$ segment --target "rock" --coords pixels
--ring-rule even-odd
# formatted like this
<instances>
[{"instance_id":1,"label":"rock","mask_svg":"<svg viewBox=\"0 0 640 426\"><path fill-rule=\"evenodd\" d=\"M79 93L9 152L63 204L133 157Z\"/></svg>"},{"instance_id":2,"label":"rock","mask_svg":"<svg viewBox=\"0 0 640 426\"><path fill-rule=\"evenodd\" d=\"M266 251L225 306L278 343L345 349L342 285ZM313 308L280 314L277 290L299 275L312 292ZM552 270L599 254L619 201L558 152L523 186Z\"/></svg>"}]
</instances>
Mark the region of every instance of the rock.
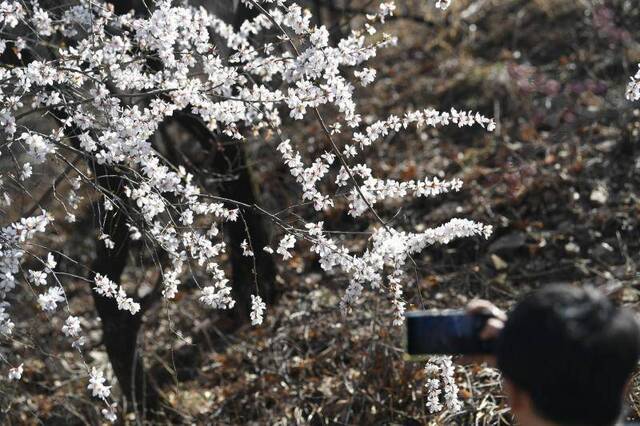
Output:
<instances>
[{"instance_id":1,"label":"rock","mask_svg":"<svg viewBox=\"0 0 640 426\"><path fill-rule=\"evenodd\" d=\"M625 303L637 303L640 298L640 293L635 289L627 287L626 286L623 290L622 295L622 302Z\"/></svg>"},{"instance_id":2,"label":"rock","mask_svg":"<svg viewBox=\"0 0 640 426\"><path fill-rule=\"evenodd\" d=\"M594 188L590 195L590 200L595 203L602 205L606 204L606 203L608 199L608 193L607 189L603 186L599 186L595 188Z\"/></svg>"},{"instance_id":3,"label":"rock","mask_svg":"<svg viewBox=\"0 0 640 426\"><path fill-rule=\"evenodd\" d=\"M491 260L494 267L498 271L506 269L508 266L507 262L506 262L496 254L492 254L491 256Z\"/></svg>"},{"instance_id":4,"label":"rock","mask_svg":"<svg viewBox=\"0 0 640 426\"><path fill-rule=\"evenodd\" d=\"M522 232L513 232L499 238L490 245L488 250L490 254L491 253L505 252L517 249L525 246L526 242L526 235Z\"/></svg>"},{"instance_id":5,"label":"rock","mask_svg":"<svg viewBox=\"0 0 640 426\"><path fill-rule=\"evenodd\" d=\"M565 245L565 250L567 253L576 254L580 253L580 248L577 244L573 242L570 242Z\"/></svg>"},{"instance_id":6,"label":"rock","mask_svg":"<svg viewBox=\"0 0 640 426\"><path fill-rule=\"evenodd\" d=\"M612 152L618 142L615 140L606 140L598 144L594 147L599 151L609 153L607 152Z\"/></svg>"},{"instance_id":7,"label":"rock","mask_svg":"<svg viewBox=\"0 0 640 426\"><path fill-rule=\"evenodd\" d=\"M619 258L619 253L607 242L602 242L589 249L590 256L603 262L607 264L612 264L617 262Z\"/></svg>"}]
</instances>

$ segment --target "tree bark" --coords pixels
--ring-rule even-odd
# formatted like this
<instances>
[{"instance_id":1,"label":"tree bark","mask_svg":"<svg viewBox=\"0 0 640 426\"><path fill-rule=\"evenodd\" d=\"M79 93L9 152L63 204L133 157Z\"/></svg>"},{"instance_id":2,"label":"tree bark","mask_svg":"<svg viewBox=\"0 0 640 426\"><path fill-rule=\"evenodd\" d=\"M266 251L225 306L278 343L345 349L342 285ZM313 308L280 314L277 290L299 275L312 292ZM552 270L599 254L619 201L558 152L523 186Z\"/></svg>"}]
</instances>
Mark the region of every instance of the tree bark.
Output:
<instances>
[{"instance_id":1,"label":"tree bark","mask_svg":"<svg viewBox=\"0 0 640 426\"><path fill-rule=\"evenodd\" d=\"M157 404L158 396L156 389L152 386L148 386L142 358L138 348L138 335L142 322L143 309L134 315L127 311L118 310L116 301L100 295L92 287L92 293L96 309L102 324L104 344L111 364L126 402L130 404L140 418L148 418ZM96 241L96 258L92 266L93 272L91 279L98 273L119 284L126 266L130 247L129 232L126 226L125 214L115 207L113 210L104 212L103 232L109 235L115 246L111 249L107 249L103 241ZM124 181L116 176L116 172L104 166L95 166L94 171L98 184L109 189L124 201L123 187Z\"/></svg>"},{"instance_id":2,"label":"tree bark","mask_svg":"<svg viewBox=\"0 0 640 426\"><path fill-rule=\"evenodd\" d=\"M234 222L226 222L224 226L225 235L230 251L230 255L233 277L233 289L234 297L238 306L234 312L246 320L251 309L250 302L250 294L254 292L256 281L261 296L266 303L270 304L274 302L276 298L275 280L276 270L272 256L262 250L269 242L269 236L265 221L254 209L242 211L242 217ZM257 191L251 171L247 163L245 150L240 141L226 141L223 150L219 150L214 154L212 162L213 169L222 174L232 173L236 175L236 179L223 183L219 189L221 196L251 205L258 205ZM250 241L254 254L254 258L243 255L241 244L245 238ZM254 274L254 259L255 258L255 277Z\"/></svg>"},{"instance_id":3,"label":"tree bark","mask_svg":"<svg viewBox=\"0 0 640 426\"><path fill-rule=\"evenodd\" d=\"M269 242L269 231L264 219L255 209L241 208L242 215L236 222L225 222L223 228L228 247L232 270L232 290L236 305L233 311L234 320L245 322L251 309L251 294L255 292L255 283L257 282L260 295L267 304L273 303L278 295L275 286L276 267L272 256L262 250ZM178 113L175 118L182 128L192 134L209 154L208 167L218 174L234 177L220 184L216 190L220 196L249 205L259 205L258 193L242 142L212 132L196 117L187 113ZM244 256L241 244L244 239L251 242L255 257ZM255 276L254 273L254 257L255 259Z\"/></svg>"}]
</instances>

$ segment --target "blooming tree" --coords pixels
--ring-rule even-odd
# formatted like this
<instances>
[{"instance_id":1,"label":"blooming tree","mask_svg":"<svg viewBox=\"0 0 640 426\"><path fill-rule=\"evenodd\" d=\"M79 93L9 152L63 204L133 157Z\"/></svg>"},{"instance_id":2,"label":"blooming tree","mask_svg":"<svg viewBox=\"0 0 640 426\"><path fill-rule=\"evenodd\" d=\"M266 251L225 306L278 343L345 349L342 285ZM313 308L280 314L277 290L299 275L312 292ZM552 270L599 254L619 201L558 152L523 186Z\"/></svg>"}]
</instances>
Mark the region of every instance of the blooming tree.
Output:
<instances>
[{"instance_id":1,"label":"blooming tree","mask_svg":"<svg viewBox=\"0 0 640 426\"><path fill-rule=\"evenodd\" d=\"M273 246L255 247L249 234L240 244L247 259L265 253L287 260L296 249L313 252L323 270L349 278L339 306L348 312L366 289L389 297L398 324L404 313L403 287L411 284L411 259L427 247L466 237L488 237L492 227L460 217L421 232L408 231L385 215L385 208L418 197L433 197L461 189L463 182L429 176L404 182L377 175L366 154L392 132L410 131L411 127L476 126L493 131L494 121L478 113L420 108L367 123L360 114L354 95L357 85L366 86L376 78L376 71L366 65L379 49L396 42L377 28L394 12L394 4L382 1L361 26L333 44L327 27L314 25L310 13L293 0L241 0L254 14L235 27L201 7L159 0L145 14L117 14L109 3L79 0L48 8L38 3L4 0L0 4L1 51L0 96L2 195L5 210L11 211L13 199L23 194L32 175L62 168L67 189L58 188L61 180L51 182L56 201L37 200L31 212L4 225L0 231L0 331L4 340L12 338L15 287L30 286L42 311L65 319L61 332L82 358L84 341L81 318L69 306L65 290L72 278L58 264L66 251L41 246L38 239L63 222L74 223L80 213L82 192L97 200L98 242L105 254L115 254L123 242L140 241L157 262L161 277L156 289L167 302L175 298L188 276L199 270L208 277L197 281L197 300L212 309L231 310L236 302L221 260L227 246L219 231L225 223L242 221L248 212L260 214L279 231L279 242ZM259 141L272 147L300 187L301 202L313 208L301 224L286 217L288 209L278 213L210 191L189 168L167 157L156 141L171 144L164 126L176 118L186 116L207 131L238 143ZM86 264L88 280L98 307L113 306L127 318L140 318L145 303L107 274ZM309 156L303 146L308 143L306 135L288 134L285 124L293 120L317 121L328 149L318 156ZM104 416L113 421L116 409L103 372L84 363L89 377L88 391L105 402ZM366 233L335 232L324 225L323 216L334 209L345 209L350 216L367 224ZM257 288L251 295L251 324L258 325L269 312ZM3 358L6 378L20 380L23 361L10 356ZM444 387L455 389L447 359L438 361L446 370ZM27 259L40 267L24 270L22 266ZM437 1L437 7L446 9L451 1ZM127 377L119 384L126 389Z\"/></svg>"}]
</instances>

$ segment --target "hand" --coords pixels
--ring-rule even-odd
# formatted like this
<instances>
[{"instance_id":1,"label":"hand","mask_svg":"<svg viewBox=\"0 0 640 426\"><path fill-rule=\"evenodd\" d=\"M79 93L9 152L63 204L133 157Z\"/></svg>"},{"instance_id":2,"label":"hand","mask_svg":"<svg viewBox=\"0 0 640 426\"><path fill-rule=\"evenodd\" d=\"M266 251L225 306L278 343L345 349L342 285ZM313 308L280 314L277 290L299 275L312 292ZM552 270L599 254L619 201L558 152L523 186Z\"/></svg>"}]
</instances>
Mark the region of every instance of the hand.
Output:
<instances>
[{"instance_id":1,"label":"hand","mask_svg":"<svg viewBox=\"0 0 640 426\"><path fill-rule=\"evenodd\" d=\"M487 340L496 339L502 330L507 319L505 312L501 310L490 302L485 300L473 299L467 306L465 310L469 314L480 314L490 316L481 332L479 337L483 340ZM455 361L461 364L478 364L485 363L492 367L496 367L496 360L494 355L473 355L469 356L462 356Z\"/></svg>"}]
</instances>

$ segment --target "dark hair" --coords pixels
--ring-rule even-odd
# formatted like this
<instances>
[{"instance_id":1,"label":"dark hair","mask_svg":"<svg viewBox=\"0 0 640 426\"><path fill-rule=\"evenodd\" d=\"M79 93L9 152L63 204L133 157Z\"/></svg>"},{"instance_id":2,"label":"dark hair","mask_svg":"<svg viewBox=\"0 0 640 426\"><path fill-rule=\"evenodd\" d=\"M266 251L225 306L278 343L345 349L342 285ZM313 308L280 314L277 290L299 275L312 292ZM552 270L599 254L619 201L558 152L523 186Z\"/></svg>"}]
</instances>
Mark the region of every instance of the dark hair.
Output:
<instances>
[{"instance_id":1,"label":"dark hair","mask_svg":"<svg viewBox=\"0 0 640 426\"><path fill-rule=\"evenodd\" d=\"M581 288L559 285L551 285L534 292L516 306L505 325L497 344L497 364L504 377L530 396L535 412L546 420L566 425L597 426L610 426L617 422L622 413L625 387L638 361L640 354L640 329L632 313L614 306L603 294L592 288Z\"/></svg>"}]
</instances>

